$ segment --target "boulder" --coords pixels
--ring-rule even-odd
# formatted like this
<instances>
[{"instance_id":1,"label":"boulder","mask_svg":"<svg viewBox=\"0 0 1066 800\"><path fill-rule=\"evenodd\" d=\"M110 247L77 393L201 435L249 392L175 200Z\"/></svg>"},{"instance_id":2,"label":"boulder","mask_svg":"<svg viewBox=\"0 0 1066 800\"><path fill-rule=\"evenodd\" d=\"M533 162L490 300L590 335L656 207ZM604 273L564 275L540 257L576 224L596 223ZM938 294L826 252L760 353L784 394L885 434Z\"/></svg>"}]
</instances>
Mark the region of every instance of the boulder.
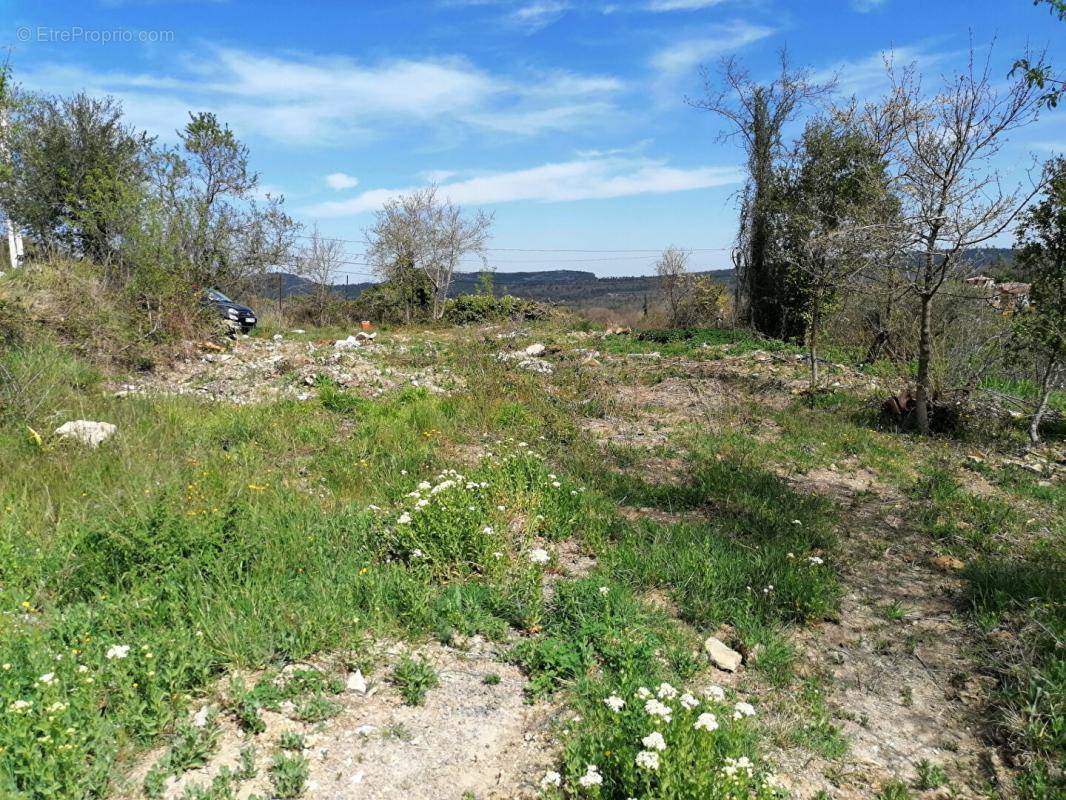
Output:
<instances>
[{"instance_id":1,"label":"boulder","mask_svg":"<svg viewBox=\"0 0 1066 800\"><path fill-rule=\"evenodd\" d=\"M533 357L541 356L546 350L545 344L540 343L535 343L525 348L524 351L525 355Z\"/></svg>"},{"instance_id":2,"label":"boulder","mask_svg":"<svg viewBox=\"0 0 1066 800\"><path fill-rule=\"evenodd\" d=\"M346 686L348 691L360 694L367 694L367 685L364 677L361 671L357 669L348 676Z\"/></svg>"},{"instance_id":3,"label":"boulder","mask_svg":"<svg viewBox=\"0 0 1066 800\"><path fill-rule=\"evenodd\" d=\"M704 649L712 663L720 669L731 672L735 672L741 664L743 659L741 654L731 648L715 637L709 637L704 644Z\"/></svg>"},{"instance_id":4,"label":"boulder","mask_svg":"<svg viewBox=\"0 0 1066 800\"><path fill-rule=\"evenodd\" d=\"M64 439L73 439L87 445L94 447L105 441L117 432L117 427L111 423L85 420L75 420L63 424L54 431L56 435Z\"/></svg>"}]
</instances>

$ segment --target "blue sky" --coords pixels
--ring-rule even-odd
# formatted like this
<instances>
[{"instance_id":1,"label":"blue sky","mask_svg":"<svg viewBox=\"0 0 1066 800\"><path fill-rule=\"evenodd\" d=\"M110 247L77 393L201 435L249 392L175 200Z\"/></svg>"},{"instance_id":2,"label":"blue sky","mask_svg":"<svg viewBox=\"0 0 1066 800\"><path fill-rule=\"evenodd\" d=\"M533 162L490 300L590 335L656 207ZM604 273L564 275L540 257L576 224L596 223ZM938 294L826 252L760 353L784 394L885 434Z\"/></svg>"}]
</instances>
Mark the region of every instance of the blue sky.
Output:
<instances>
[{"instance_id":1,"label":"blue sky","mask_svg":"<svg viewBox=\"0 0 1066 800\"><path fill-rule=\"evenodd\" d=\"M721 122L686 105L684 97L701 94L698 66L734 54L758 77L772 74L779 48L787 45L794 62L826 75L839 72L841 91L871 98L884 88L881 52L892 49L896 63L916 62L931 78L961 65L971 39L983 52L995 38L992 66L1003 75L1029 42L1066 68L1065 26L1026 0L591 0L410 0L304 3L233 0L0 0L0 46L10 46L17 78L29 88L59 94L82 89L120 97L132 122L169 141L190 110L213 110L248 143L265 189L284 194L290 214L331 236L345 239L352 280L360 280L363 230L384 198L434 180L454 200L495 212L492 264L501 272L545 268L586 269L607 276L650 272L655 258L651 252L672 244L694 249L693 267L726 268L736 223L735 196L741 178L739 149L714 141ZM1005 172L1018 176L1032 159L1066 149L1066 112L1059 111L1016 135L999 160Z\"/></svg>"}]
</instances>

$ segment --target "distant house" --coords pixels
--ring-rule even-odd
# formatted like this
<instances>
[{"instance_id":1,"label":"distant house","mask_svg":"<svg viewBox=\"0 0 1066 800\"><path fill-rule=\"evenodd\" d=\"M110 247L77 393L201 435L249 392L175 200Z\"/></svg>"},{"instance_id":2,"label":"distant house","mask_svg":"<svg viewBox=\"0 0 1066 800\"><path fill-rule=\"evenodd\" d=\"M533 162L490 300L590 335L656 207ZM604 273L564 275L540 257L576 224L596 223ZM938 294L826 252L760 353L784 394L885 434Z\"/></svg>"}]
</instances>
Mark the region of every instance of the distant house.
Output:
<instances>
[{"instance_id":1,"label":"distant house","mask_svg":"<svg viewBox=\"0 0 1066 800\"><path fill-rule=\"evenodd\" d=\"M1019 282L1006 282L995 285L997 303L996 307L1004 311L1013 311L1025 309L1029 306L1031 284Z\"/></svg>"},{"instance_id":2,"label":"distant house","mask_svg":"<svg viewBox=\"0 0 1066 800\"><path fill-rule=\"evenodd\" d=\"M983 275L980 275L969 278L967 278L965 282L970 285L981 288L991 289L995 287L995 282L993 278Z\"/></svg>"}]
</instances>

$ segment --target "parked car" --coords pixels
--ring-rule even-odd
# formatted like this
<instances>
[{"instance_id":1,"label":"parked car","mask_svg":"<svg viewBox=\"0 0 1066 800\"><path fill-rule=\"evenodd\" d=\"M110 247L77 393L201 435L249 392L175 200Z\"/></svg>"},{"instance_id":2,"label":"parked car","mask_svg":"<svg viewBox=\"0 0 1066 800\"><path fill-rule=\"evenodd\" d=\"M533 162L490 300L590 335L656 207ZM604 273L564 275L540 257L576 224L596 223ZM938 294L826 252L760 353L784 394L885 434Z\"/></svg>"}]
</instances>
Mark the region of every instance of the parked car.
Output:
<instances>
[{"instance_id":1,"label":"parked car","mask_svg":"<svg viewBox=\"0 0 1066 800\"><path fill-rule=\"evenodd\" d=\"M257 321L256 313L250 308L235 302L217 289L209 289L205 295L205 302L217 309L219 316L234 328L239 328L243 333L247 333L253 329Z\"/></svg>"}]
</instances>

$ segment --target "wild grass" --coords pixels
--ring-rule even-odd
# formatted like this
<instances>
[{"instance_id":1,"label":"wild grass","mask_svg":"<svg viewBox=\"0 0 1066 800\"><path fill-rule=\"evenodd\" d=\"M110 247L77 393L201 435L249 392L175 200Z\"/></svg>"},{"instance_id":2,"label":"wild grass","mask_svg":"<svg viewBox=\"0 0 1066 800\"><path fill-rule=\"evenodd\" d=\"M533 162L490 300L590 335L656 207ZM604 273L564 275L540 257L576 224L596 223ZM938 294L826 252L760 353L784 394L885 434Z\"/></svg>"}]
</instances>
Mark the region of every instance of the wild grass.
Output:
<instances>
[{"instance_id":1,"label":"wild grass","mask_svg":"<svg viewBox=\"0 0 1066 800\"><path fill-rule=\"evenodd\" d=\"M694 680L704 666L701 637L723 622L735 625L745 643L761 647L760 667L785 679L789 654L780 637L781 625L831 614L835 596L832 520L825 505L790 493L779 480L738 460L718 462L707 447L691 454L692 480L671 492L616 477L575 428L568 398L545 394L540 377L505 369L476 343L462 354L467 390L445 398L413 387L370 401L328 386L317 403L282 402L249 408L200 403L188 398L113 397L93 370L60 349L47 345L5 350L0 363L15 379L0 409L0 796L21 800L58 800L107 795L118 760L165 737L178 752L153 781L199 757L187 719L191 703L234 667L267 671L253 686L231 686L224 707L252 734L264 730L260 712L292 699L299 719L320 722L336 710L328 696L342 688L333 675L279 668L323 651L356 649L369 639L524 634L514 657L530 674L532 696L566 689L579 707L602 705L602 690L633 692L646 683ZM721 730L685 745L659 778L634 772L635 765L594 755L611 734L605 717L568 737L564 784L581 759L599 764L609 785L638 788L637 778L672 796L685 780L686 762L723 770L729 758L751 758L750 797L767 790L755 743L757 723L730 719L723 706ZM598 552L601 569L587 580L561 583L547 606L540 588L545 571L557 568L535 554L567 539ZM663 507L716 507L714 523L638 527L617 517L614 506L634 492ZM58 441L49 432L73 417L113 422L120 432L96 450ZM270 771L279 797L299 792L307 777L298 757L283 756ZM648 604L642 595L656 587L676 600L687 626ZM429 677L413 667L401 682L414 699L431 686ZM614 744L632 762L637 717ZM479 453L475 464L456 464L455 447L460 444ZM690 726L677 728L678 743L692 738ZM229 791L226 781L202 791Z\"/></svg>"}]
</instances>

